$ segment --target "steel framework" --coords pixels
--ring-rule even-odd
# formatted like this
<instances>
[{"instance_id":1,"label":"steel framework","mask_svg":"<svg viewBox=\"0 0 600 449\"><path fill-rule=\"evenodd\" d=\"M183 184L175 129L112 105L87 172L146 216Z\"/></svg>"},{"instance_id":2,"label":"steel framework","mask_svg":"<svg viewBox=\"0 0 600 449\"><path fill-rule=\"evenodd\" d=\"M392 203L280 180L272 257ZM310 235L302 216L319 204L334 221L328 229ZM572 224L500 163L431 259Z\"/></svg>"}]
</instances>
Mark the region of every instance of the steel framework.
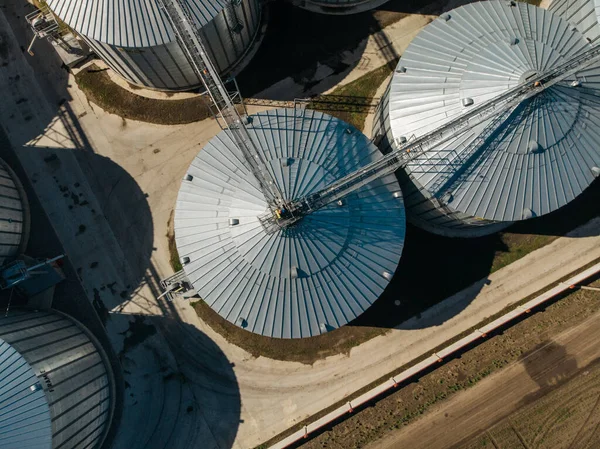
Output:
<instances>
[{"instance_id":1,"label":"steel framework","mask_svg":"<svg viewBox=\"0 0 600 449\"><path fill-rule=\"evenodd\" d=\"M496 133L498 129L519 105L554 85L571 77L583 69L600 60L600 46L595 46L553 69L531 77L515 87L496 97L470 109L470 111L420 137L397 142L398 148L380 159L366 165L358 170L343 177L321 190L296 199L284 199L268 168L267 162L251 140L247 127L251 123L248 118L240 115L204 48L197 30L193 26L190 14L182 0L160 0L179 39L186 50L194 68L204 84L220 117L228 128L262 190L269 205L269 210L258 218L268 234L294 224L304 216L343 198L372 181L390 174L442 143L453 138L495 116L478 139L470 146L468 153L472 154ZM576 79L571 85L578 88L579 84ZM447 189L447 179L441 181ZM526 36L531 31L526 29Z\"/></svg>"}]
</instances>

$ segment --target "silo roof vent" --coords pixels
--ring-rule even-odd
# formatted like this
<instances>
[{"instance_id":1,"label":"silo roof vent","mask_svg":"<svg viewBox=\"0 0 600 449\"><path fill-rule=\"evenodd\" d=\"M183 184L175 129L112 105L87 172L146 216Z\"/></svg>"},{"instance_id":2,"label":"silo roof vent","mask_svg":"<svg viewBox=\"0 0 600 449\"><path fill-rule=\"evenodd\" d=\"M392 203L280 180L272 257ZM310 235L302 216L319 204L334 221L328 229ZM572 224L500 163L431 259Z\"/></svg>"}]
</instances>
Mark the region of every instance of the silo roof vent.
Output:
<instances>
[{"instance_id":1,"label":"silo roof vent","mask_svg":"<svg viewBox=\"0 0 600 449\"><path fill-rule=\"evenodd\" d=\"M542 151L543 149L540 144L536 141L535 140L531 140L528 142L527 151L529 153L538 153Z\"/></svg>"},{"instance_id":2,"label":"silo roof vent","mask_svg":"<svg viewBox=\"0 0 600 449\"><path fill-rule=\"evenodd\" d=\"M534 212L530 209L529 208L525 208L523 211L522 215L522 219L526 220L529 219L533 218L536 216Z\"/></svg>"},{"instance_id":3,"label":"silo roof vent","mask_svg":"<svg viewBox=\"0 0 600 449\"><path fill-rule=\"evenodd\" d=\"M466 107L473 105L474 101L472 98L467 97L462 99L462 104L465 108Z\"/></svg>"},{"instance_id":4,"label":"silo roof vent","mask_svg":"<svg viewBox=\"0 0 600 449\"><path fill-rule=\"evenodd\" d=\"M297 279L298 277L298 267L296 266L291 266L290 271L290 277L293 279Z\"/></svg>"},{"instance_id":5,"label":"silo roof vent","mask_svg":"<svg viewBox=\"0 0 600 449\"><path fill-rule=\"evenodd\" d=\"M407 71L406 67L402 66L398 66L395 71L397 72L395 73L405 73Z\"/></svg>"},{"instance_id":6,"label":"silo roof vent","mask_svg":"<svg viewBox=\"0 0 600 449\"><path fill-rule=\"evenodd\" d=\"M244 328L246 328L248 323L244 317L241 316L237 318L236 323L239 327Z\"/></svg>"},{"instance_id":7,"label":"silo roof vent","mask_svg":"<svg viewBox=\"0 0 600 449\"><path fill-rule=\"evenodd\" d=\"M600 168L596 166L593 166L591 169L591 170L595 177L599 177L600 175Z\"/></svg>"},{"instance_id":8,"label":"silo roof vent","mask_svg":"<svg viewBox=\"0 0 600 449\"><path fill-rule=\"evenodd\" d=\"M446 22L450 20L451 18L450 14L446 13L444 14L443 14L439 17L443 20L446 21Z\"/></svg>"}]
</instances>

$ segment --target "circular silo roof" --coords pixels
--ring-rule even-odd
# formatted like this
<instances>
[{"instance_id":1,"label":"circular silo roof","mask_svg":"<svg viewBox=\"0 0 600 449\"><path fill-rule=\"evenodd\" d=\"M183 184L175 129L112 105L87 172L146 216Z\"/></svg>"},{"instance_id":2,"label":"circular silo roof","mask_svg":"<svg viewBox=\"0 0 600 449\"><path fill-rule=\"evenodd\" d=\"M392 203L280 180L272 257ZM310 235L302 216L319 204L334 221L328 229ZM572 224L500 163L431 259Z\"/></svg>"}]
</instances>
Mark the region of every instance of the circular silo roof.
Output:
<instances>
[{"instance_id":1,"label":"circular silo roof","mask_svg":"<svg viewBox=\"0 0 600 449\"><path fill-rule=\"evenodd\" d=\"M113 412L114 402L114 380L106 356L93 336L81 325L65 315L52 311L12 310L0 317L0 408L2 412L0 420L0 448L36 448L99 447L107 434Z\"/></svg>"},{"instance_id":2,"label":"circular silo roof","mask_svg":"<svg viewBox=\"0 0 600 449\"><path fill-rule=\"evenodd\" d=\"M197 155L188 171L192 179L182 181L175 212L175 237L180 258L184 261L184 270L201 297L225 319L250 331L269 337L290 338L310 337L344 325L362 313L380 296L395 272L402 251L405 232L405 215L401 192L395 176L391 175L371 183L343 200L341 206L334 203L305 217L293 227L267 234L257 218L267 210L267 204L254 178L244 164L241 154L225 130L212 139ZM343 121L318 112L277 109L255 115L249 131L253 140L269 162L271 172L285 198L293 199L317 190L338 178L381 156L379 150L361 133Z\"/></svg>"},{"instance_id":3,"label":"circular silo roof","mask_svg":"<svg viewBox=\"0 0 600 449\"><path fill-rule=\"evenodd\" d=\"M566 204L583 191L600 172L600 103L597 91L599 68L586 69L586 77L577 81L572 77L525 101L481 144L478 139L493 118L446 142L409 164L407 168L414 180L452 209L473 216L498 221L513 221L546 214ZM590 48L589 44L573 26L548 11L522 3L499 1L485 1L464 6L442 15L421 31L403 54L390 85L389 98L391 130L397 141L425 134L468 111L471 106L480 104Z\"/></svg>"},{"instance_id":4,"label":"circular silo roof","mask_svg":"<svg viewBox=\"0 0 600 449\"><path fill-rule=\"evenodd\" d=\"M0 339L0 410L2 410L2 417L0 421L0 447L7 449L20 449L24 448L39 449L52 449L52 425L49 406L42 386L33 369L21 354L4 340Z\"/></svg>"},{"instance_id":5,"label":"circular silo roof","mask_svg":"<svg viewBox=\"0 0 600 449\"><path fill-rule=\"evenodd\" d=\"M167 17L159 5L159 0L47 0L48 6L61 20L78 33L88 38L108 44L123 47L146 47L164 44L175 41L176 37ZM197 27L202 27L208 23L222 11L228 3L226 0L184 0Z\"/></svg>"}]
</instances>

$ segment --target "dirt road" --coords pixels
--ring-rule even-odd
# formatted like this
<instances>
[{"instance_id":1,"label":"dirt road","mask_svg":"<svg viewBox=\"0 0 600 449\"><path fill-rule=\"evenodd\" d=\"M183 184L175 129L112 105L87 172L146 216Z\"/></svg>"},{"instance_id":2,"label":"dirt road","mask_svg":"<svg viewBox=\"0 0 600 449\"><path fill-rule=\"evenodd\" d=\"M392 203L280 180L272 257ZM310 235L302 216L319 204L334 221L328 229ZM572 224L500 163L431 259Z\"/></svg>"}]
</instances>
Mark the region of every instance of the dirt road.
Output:
<instances>
[{"instance_id":1,"label":"dirt road","mask_svg":"<svg viewBox=\"0 0 600 449\"><path fill-rule=\"evenodd\" d=\"M394 449L404 447L415 449L444 449L458 446L492 426L520 408L542 397L578 373L585 370L588 365L600 357L600 346L598 342L600 335L600 314L596 314L583 323L560 334L551 342L540 347L524 359L489 377L473 388L461 392L427 414L421 419L400 430L389 433L386 437L367 446L368 449Z\"/></svg>"}]
</instances>

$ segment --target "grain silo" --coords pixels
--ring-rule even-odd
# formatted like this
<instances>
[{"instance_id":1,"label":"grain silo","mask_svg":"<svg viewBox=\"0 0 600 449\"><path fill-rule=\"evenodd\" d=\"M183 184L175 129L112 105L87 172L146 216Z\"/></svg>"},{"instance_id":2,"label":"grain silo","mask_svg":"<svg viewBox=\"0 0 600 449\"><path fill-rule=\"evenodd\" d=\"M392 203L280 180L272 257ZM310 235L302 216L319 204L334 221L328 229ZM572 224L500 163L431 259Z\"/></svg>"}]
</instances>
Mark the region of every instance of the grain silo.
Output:
<instances>
[{"instance_id":1,"label":"grain silo","mask_svg":"<svg viewBox=\"0 0 600 449\"><path fill-rule=\"evenodd\" d=\"M559 208L575 198L600 174L600 98L597 93L599 69L593 66L525 100L506 117L497 114L462 133L441 143L409 164L399 173L409 220L430 231L446 236L469 237L488 234L507 226L512 222L546 214ZM384 152L433 130L485 102L591 48L590 44L574 26L550 12L527 4L508 1L488 1L466 5L442 15L422 30L405 51L377 110L373 130L376 141Z\"/></svg>"},{"instance_id":2,"label":"grain silo","mask_svg":"<svg viewBox=\"0 0 600 449\"><path fill-rule=\"evenodd\" d=\"M58 18L79 34L100 58L117 73L132 84L158 90L185 90L201 85L190 64L184 48L178 42L166 15L159 6L159 0L47 0L48 5ZM257 38L261 30L262 3L258 0L185 0L189 12L203 39L203 43L217 69L223 74L240 71L257 46Z\"/></svg>"},{"instance_id":3,"label":"grain silo","mask_svg":"<svg viewBox=\"0 0 600 449\"><path fill-rule=\"evenodd\" d=\"M325 14L340 15L354 14L367 11L382 5L390 0L292 0L292 4L311 11Z\"/></svg>"},{"instance_id":4,"label":"grain silo","mask_svg":"<svg viewBox=\"0 0 600 449\"><path fill-rule=\"evenodd\" d=\"M4 161L0 159L0 266L11 259L20 254L25 250L29 234L29 210L28 201L23 187L15 173Z\"/></svg>"},{"instance_id":5,"label":"grain silo","mask_svg":"<svg viewBox=\"0 0 600 449\"><path fill-rule=\"evenodd\" d=\"M99 448L106 436L112 418L114 405L114 383L112 373L106 357L96 340L83 326L65 315L52 311L37 312L31 311L14 311L0 318L0 419L0 447L7 449L50 449Z\"/></svg>"},{"instance_id":6,"label":"grain silo","mask_svg":"<svg viewBox=\"0 0 600 449\"><path fill-rule=\"evenodd\" d=\"M395 272L403 247L405 231L405 216L402 196L396 177L391 175L372 182L340 201L313 212L291 227L267 233L257 218L267 211L267 203L257 181L248 169L240 151L230 138L229 131L223 131L211 140L194 159L181 185L175 211L175 236L178 252L188 278L203 299L221 316L244 329L269 337L297 338L314 336L344 325L362 313L381 295ZM381 158L381 153L362 133L339 119L311 110L275 109L252 116L249 134L268 163L268 170L287 200L313 192L369 162Z\"/></svg>"},{"instance_id":7,"label":"grain silo","mask_svg":"<svg viewBox=\"0 0 600 449\"><path fill-rule=\"evenodd\" d=\"M581 33L592 43L596 43L600 35L600 26L597 19L600 15L600 1L596 0L552 0L548 9L555 14L576 26Z\"/></svg>"}]
</instances>

